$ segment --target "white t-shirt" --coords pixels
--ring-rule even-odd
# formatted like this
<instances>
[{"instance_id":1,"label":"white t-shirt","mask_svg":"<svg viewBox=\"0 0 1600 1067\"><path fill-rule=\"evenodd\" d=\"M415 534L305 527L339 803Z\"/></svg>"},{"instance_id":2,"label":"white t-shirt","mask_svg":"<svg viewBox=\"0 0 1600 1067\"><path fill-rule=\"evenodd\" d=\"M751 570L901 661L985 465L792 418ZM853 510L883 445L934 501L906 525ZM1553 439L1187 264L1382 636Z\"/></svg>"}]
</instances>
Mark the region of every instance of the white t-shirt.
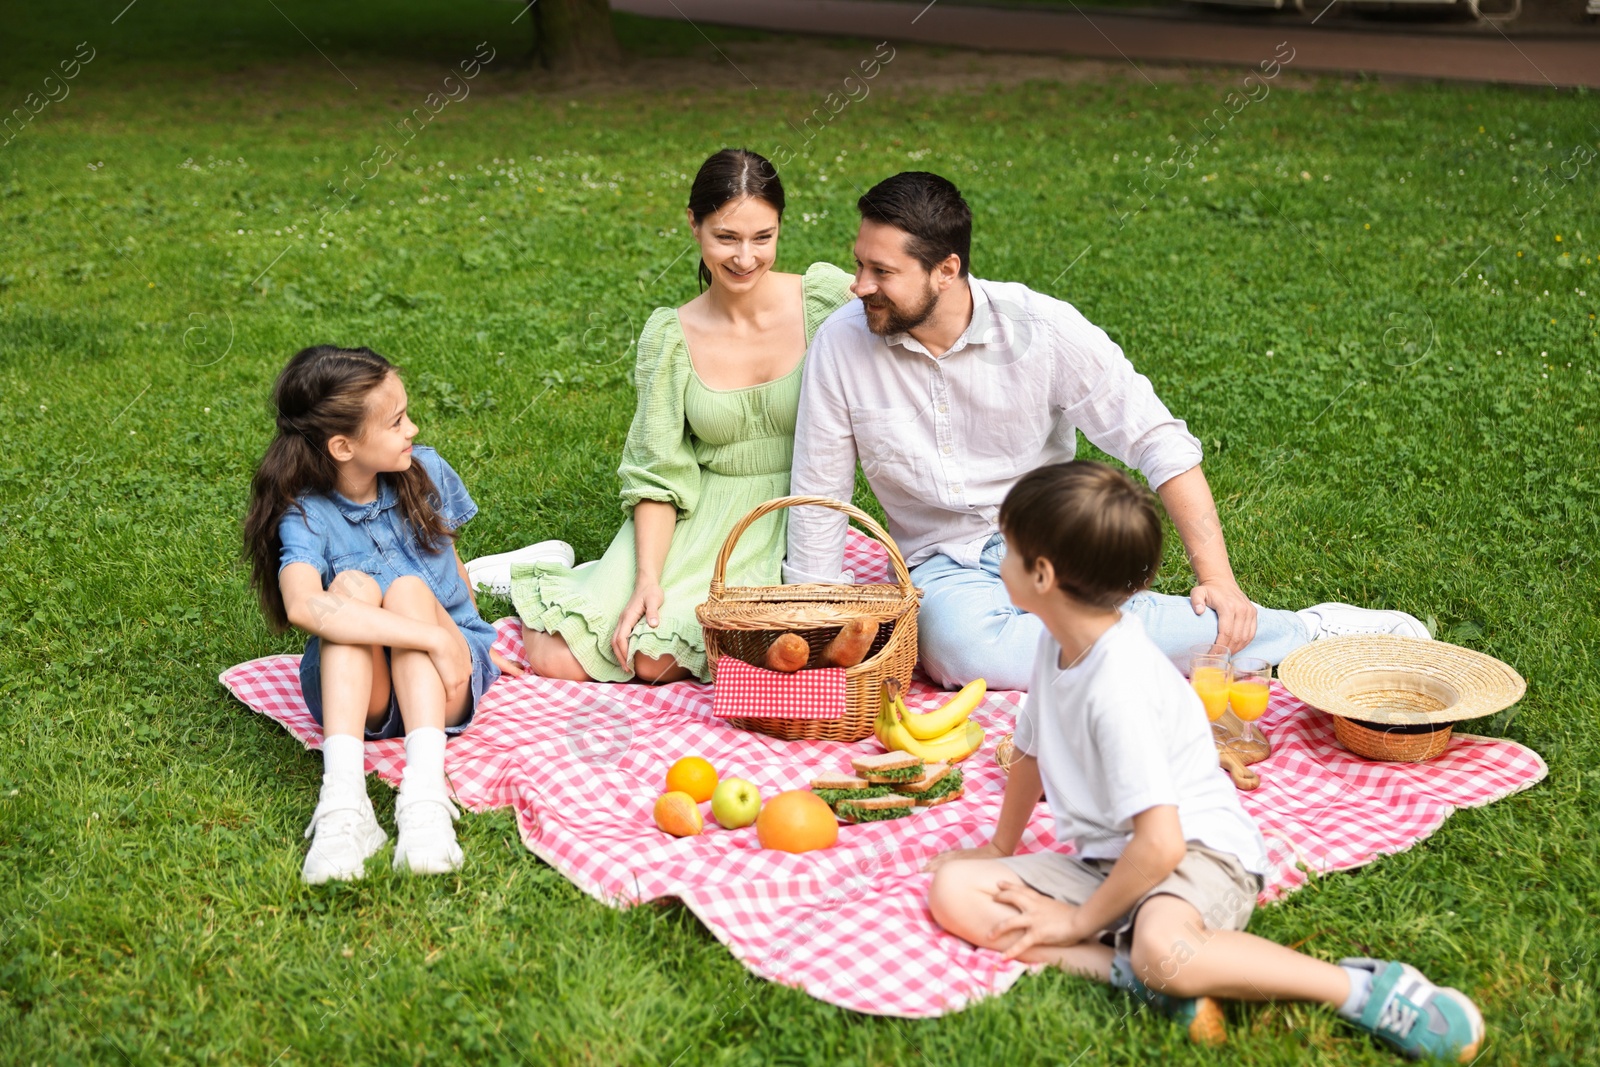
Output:
<instances>
[{"instance_id":1,"label":"white t-shirt","mask_svg":"<svg viewBox=\"0 0 1600 1067\"><path fill-rule=\"evenodd\" d=\"M1208 720L1199 697L1172 662L1150 641L1137 617L1125 613L1069 671L1060 669L1060 646L1047 630L1040 641L1028 698L1018 717L1013 740L1019 751L1037 758L1047 802L1056 821L1056 839L1073 842L1080 857L1116 859L1131 839L1133 816L1159 805L1176 805L1184 839L1233 855L1251 872L1265 874L1268 869L1264 840L1253 820L1243 811L1230 777L1220 768Z\"/></svg>"}]
</instances>

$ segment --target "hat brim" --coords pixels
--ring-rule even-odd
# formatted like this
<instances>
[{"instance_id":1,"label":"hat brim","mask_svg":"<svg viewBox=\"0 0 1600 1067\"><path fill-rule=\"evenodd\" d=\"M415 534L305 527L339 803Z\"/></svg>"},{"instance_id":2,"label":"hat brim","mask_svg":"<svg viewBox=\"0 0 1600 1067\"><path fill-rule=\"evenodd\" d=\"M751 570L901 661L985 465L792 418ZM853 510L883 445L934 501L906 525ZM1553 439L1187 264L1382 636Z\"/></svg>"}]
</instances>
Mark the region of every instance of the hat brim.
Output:
<instances>
[{"instance_id":1,"label":"hat brim","mask_svg":"<svg viewBox=\"0 0 1600 1067\"><path fill-rule=\"evenodd\" d=\"M1380 725L1411 725L1458 722L1493 714L1515 704L1525 694L1526 682L1512 667L1491 656L1444 642L1395 635L1353 635L1312 642L1292 651L1278 666L1278 676L1285 689L1303 702L1333 715Z\"/></svg>"}]
</instances>

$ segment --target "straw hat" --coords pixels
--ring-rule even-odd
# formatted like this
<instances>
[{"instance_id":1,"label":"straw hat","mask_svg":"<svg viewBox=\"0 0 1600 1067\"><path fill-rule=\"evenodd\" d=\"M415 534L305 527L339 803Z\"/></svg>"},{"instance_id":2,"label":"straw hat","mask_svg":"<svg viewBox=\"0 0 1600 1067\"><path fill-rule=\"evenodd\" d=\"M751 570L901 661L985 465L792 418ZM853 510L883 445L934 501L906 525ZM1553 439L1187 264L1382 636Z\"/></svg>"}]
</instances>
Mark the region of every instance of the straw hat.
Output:
<instances>
[{"instance_id":1,"label":"straw hat","mask_svg":"<svg viewBox=\"0 0 1600 1067\"><path fill-rule=\"evenodd\" d=\"M1382 726L1413 727L1452 723L1491 715L1517 702L1525 694L1526 681L1510 666L1488 655L1439 641L1394 635L1352 635L1311 642L1294 650L1278 665L1278 678L1288 691L1303 702L1336 716Z\"/></svg>"}]
</instances>

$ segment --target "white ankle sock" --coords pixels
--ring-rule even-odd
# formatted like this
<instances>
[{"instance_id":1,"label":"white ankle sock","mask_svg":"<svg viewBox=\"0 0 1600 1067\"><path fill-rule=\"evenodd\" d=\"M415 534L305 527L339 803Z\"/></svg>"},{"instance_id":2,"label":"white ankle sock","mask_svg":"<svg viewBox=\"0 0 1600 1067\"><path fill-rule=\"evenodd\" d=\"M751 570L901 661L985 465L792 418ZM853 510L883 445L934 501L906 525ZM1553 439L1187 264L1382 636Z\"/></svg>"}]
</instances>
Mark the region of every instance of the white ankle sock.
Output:
<instances>
[{"instance_id":1,"label":"white ankle sock","mask_svg":"<svg viewBox=\"0 0 1600 1067\"><path fill-rule=\"evenodd\" d=\"M447 738L442 729L425 727L409 731L405 738L406 761L401 788L402 792L438 794L448 798L448 788L444 774L444 762Z\"/></svg>"},{"instance_id":2,"label":"white ankle sock","mask_svg":"<svg viewBox=\"0 0 1600 1067\"><path fill-rule=\"evenodd\" d=\"M365 792L364 764L364 744L361 738L348 735L328 735L324 739L322 751L324 762L324 788L349 789Z\"/></svg>"},{"instance_id":3,"label":"white ankle sock","mask_svg":"<svg viewBox=\"0 0 1600 1067\"><path fill-rule=\"evenodd\" d=\"M1369 997L1373 976L1369 970L1347 967L1341 967L1345 972L1350 982L1350 992L1343 1006L1338 1009L1338 1014L1347 1019L1359 1019Z\"/></svg>"}]
</instances>

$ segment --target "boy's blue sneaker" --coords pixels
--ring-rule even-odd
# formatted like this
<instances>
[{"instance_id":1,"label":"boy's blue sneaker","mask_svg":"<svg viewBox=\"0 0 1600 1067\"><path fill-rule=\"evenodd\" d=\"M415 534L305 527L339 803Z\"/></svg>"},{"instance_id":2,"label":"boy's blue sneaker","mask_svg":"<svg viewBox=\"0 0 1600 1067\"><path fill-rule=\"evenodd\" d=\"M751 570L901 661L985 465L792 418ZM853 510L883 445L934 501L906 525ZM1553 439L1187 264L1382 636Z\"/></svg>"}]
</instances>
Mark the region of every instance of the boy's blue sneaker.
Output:
<instances>
[{"instance_id":1,"label":"boy's blue sneaker","mask_svg":"<svg viewBox=\"0 0 1600 1067\"><path fill-rule=\"evenodd\" d=\"M1480 1012L1467 996L1454 988L1436 986L1412 966L1399 962L1352 957L1339 961L1342 968L1367 971L1372 975L1370 990L1358 1016L1346 1016L1352 1023L1374 1035L1411 1059L1434 1058L1467 1063L1476 1057L1486 1031Z\"/></svg>"},{"instance_id":2,"label":"boy's blue sneaker","mask_svg":"<svg viewBox=\"0 0 1600 1067\"><path fill-rule=\"evenodd\" d=\"M1226 1043L1226 1024L1221 1005L1212 997L1183 998L1166 995L1150 989L1134 975L1131 961L1120 953L1113 958L1110 979L1112 985L1126 991L1161 1013L1185 1026L1188 1038L1198 1044L1215 1047Z\"/></svg>"}]
</instances>

